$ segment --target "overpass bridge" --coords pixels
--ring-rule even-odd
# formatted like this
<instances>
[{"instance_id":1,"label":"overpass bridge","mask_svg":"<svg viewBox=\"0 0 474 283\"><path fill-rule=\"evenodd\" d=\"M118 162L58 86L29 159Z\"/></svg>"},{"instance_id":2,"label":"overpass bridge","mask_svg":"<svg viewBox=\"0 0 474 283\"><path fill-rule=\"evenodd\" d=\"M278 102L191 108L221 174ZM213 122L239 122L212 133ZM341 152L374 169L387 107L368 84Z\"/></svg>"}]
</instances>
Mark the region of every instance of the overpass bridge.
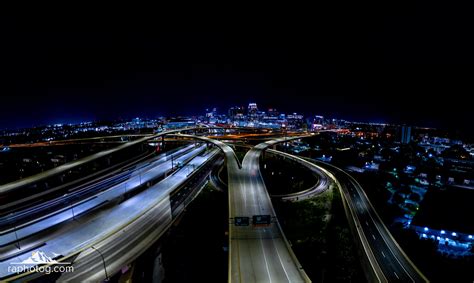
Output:
<instances>
[{"instance_id":1,"label":"overpass bridge","mask_svg":"<svg viewBox=\"0 0 474 283\"><path fill-rule=\"evenodd\" d=\"M40 275L32 273L12 274L11 265L15 263L28 263L32 251L40 252L52 260L45 265L53 265L71 263L75 272L63 274L60 280L72 281L101 281L116 273L124 266L132 261L160 238L184 210L185 206L197 195L205 182L214 162L220 155L215 148L204 152L201 146L188 153L192 157L188 163L168 177L136 194L124 199L120 193L124 193L123 186L118 186L97 195L90 200L101 199L109 199L106 203L101 203L97 208L66 222L62 225L57 225L52 229L47 229L22 239L19 248L9 245L2 248L2 256L0 260L0 279L14 281L30 280ZM153 167L151 170L164 170L171 165L167 163ZM116 198L111 198L111 194L116 194ZM138 182L136 178L130 182Z\"/></svg>"},{"instance_id":2,"label":"overpass bridge","mask_svg":"<svg viewBox=\"0 0 474 283\"><path fill-rule=\"evenodd\" d=\"M138 195L144 195L162 192L155 196L150 195L139 202L141 209L147 201L154 200L153 209L160 207L157 223L148 225L157 229L151 238L145 234L139 235L135 233L130 234L127 241L120 237L107 244L99 245L119 232L116 228L124 219L123 212L108 213L107 222L102 222L89 218L98 213L81 215L89 211L98 211L103 216L103 208L110 203L112 209L117 208L112 203L116 199L121 202L124 195L130 194L133 188L145 185L150 187L152 178L170 170L174 154L164 156L157 161L132 168L141 171L145 174L124 174L122 182L103 191L92 185L93 194L89 197L81 190L81 195L74 194L62 196L57 200L51 200L57 203L70 202L66 199L74 195L74 200L79 201L76 205L64 208L29 222L23 223L21 227L15 227L0 232L0 250L2 254L0 261L0 278L11 276L7 269L12 258L22 263L27 260L28 252L40 249L56 261L73 260L76 268L86 268L81 272L75 272L74 278L95 278L101 280L108 276L106 271L104 275L99 268L103 265L95 261L96 273L83 271L93 269L92 260L96 260L90 249L110 253L110 257L105 253L107 259L112 260L112 266L107 265L109 274L113 273L120 264L131 260L138 254L137 250L127 256L112 256L118 250L125 250L121 247L128 247L132 243L138 243L134 239L155 239L158 231L160 236L169 226L169 217L161 217L171 214L171 221L185 207L170 195L178 187L204 165L214 159L215 153L204 159L196 157L196 153L202 152L202 146L191 150L187 148L182 152L178 150L175 157L177 162L189 160L192 168L185 167L187 174L182 169ZM155 141L174 133L190 131L194 132L203 130L191 128L170 131L147 137L121 145L116 148L102 152L27 179L2 186L0 192L6 195L36 183L40 183L74 168L81 167L101 158L142 143ZM222 143L216 141L211 143L221 146L226 156L233 155L229 160L237 160L233 151ZM118 211L131 207L132 198L117 206ZM8 280L21 280L26 276L37 276L37 274L23 274L12 277ZM144 214L119 227L132 227L138 219L144 217ZM20 216L10 214L6 217L1 217L1 223ZM35 206L30 210L33 214L38 214L40 207ZM62 229L60 223L67 221L67 230ZM142 252L149 242L140 244ZM106 226L114 216L113 225ZM122 178L121 173L114 177ZM204 129L205 133L213 129ZM132 231L124 228L120 231ZM50 229L57 226L57 231ZM124 213L128 216L134 213ZM198 163L193 163L196 158ZM239 162L236 167L241 167ZM8 205L5 201L2 205ZM151 231L142 229L140 231Z\"/></svg>"},{"instance_id":3,"label":"overpass bridge","mask_svg":"<svg viewBox=\"0 0 474 283\"><path fill-rule=\"evenodd\" d=\"M250 150L245 156L241 165L239 161L231 147L220 141L204 137L179 134L178 136L185 138L199 139L216 145L225 153L228 178L229 204L229 282L311 282L299 263L282 231L278 221L259 169L259 157L266 148L284 142L300 138L302 137L281 138L263 143ZM266 223L254 223L260 218L269 218Z\"/></svg>"},{"instance_id":4,"label":"overpass bridge","mask_svg":"<svg viewBox=\"0 0 474 283\"><path fill-rule=\"evenodd\" d=\"M342 197L344 207L347 219L349 220L351 230L356 239L359 254L362 260L362 266L364 270L368 281L373 282L428 282L428 280L407 256L386 227L367 197L360 184L351 176L343 170L330 164L314 160L307 158L303 158L283 152L275 150L269 150L270 153L280 155L298 162L312 170L318 170L335 183ZM306 197L307 190L297 193L284 196L290 200L295 200L295 197Z\"/></svg>"},{"instance_id":5,"label":"overpass bridge","mask_svg":"<svg viewBox=\"0 0 474 283\"><path fill-rule=\"evenodd\" d=\"M294 139L302 138L302 136L276 139L257 145L246 154L241 164L230 146L220 141L201 136L182 134L189 131L194 134L198 132L209 133L213 128L191 128L173 130L146 137L120 146L118 148L103 152L43 174L0 187L0 195L9 193L35 182L41 182L52 176L65 173L72 168L83 165L133 145L162 139L168 135L202 141L215 145L224 153L228 176L229 202L229 282L306 282L310 281L291 249L279 224L259 169L259 160L262 153L271 146ZM112 227L105 238L95 239L92 234L80 233L74 237L86 236L95 240L85 242L78 251L58 254L60 261L73 260L81 271L74 275L67 275L63 278L82 280L91 277L101 280L108 276L106 271L102 273L101 265L109 267L109 273L118 270L121 264L128 262L139 254L151 240L158 237L166 230L173 218L173 206L169 194L190 176L181 172L174 175L160 188L153 186L145 191L149 195L141 201L152 200L145 212L134 218L124 226ZM417 282L427 281L416 268L410 266L409 260L383 225L361 190L360 185L339 169L324 167L329 165L320 165L317 169L324 171L339 187L344 197L346 212L362 245L364 258L370 262L369 268L373 272L369 279L378 282L388 282L402 280ZM60 242L48 243L47 247L62 246L71 239L58 234L52 238ZM212 155L198 160L197 167L203 166L216 155L215 150ZM100 222L87 221L77 224L77 228L95 224ZM134 207L139 202L130 200L123 203L125 207ZM132 242L138 248L129 250L119 248ZM374 252L381 246L384 253L378 256ZM369 228L362 227L361 219L366 219L365 225ZM119 219L123 212L113 214ZM140 235L131 232L140 230ZM109 264L104 263L104 254ZM145 222L134 222L140 218ZM119 250L123 251L124 255L119 255ZM0 261L0 273L3 268Z\"/></svg>"}]
</instances>

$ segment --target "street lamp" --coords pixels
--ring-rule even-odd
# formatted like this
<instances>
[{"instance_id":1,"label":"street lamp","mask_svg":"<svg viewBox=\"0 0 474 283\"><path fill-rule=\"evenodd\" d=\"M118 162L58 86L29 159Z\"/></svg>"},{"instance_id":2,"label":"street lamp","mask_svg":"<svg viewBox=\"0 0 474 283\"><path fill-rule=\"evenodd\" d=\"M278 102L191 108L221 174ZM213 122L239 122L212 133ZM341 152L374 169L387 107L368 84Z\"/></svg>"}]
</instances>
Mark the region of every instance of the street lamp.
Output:
<instances>
[{"instance_id":1,"label":"street lamp","mask_svg":"<svg viewBox=\"0 0 474 283\"><path fill-rule=\"evenodd\" d=\"M105 274L106 278L105 279L107 282L109 279L109 277L107 272L105 260L103 254L97 249L95 247L91 246L92 249L98 252L102 260Z\"/></svg>"}]
</instances>

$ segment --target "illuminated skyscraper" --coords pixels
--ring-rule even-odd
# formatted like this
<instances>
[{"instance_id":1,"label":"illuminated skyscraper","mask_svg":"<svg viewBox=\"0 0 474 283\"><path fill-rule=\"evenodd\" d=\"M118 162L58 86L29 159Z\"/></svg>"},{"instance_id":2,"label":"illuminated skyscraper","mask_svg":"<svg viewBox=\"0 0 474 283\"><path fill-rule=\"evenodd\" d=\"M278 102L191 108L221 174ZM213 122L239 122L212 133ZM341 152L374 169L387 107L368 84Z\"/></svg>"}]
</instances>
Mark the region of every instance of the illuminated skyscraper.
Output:
<instances>
[{"instance_id":1,"label":"illuminated skyscraper","mask_svg":"<svg viewBox=\"0 0 474 283\"><path fill-rule=\"evenodd\" d=\"M244 116L245 110L245 108L244 107L234 106L236 107L231 107L228 112L229 119L232 121L238 120L242 120Z\"/></svg>"},{"instance_id":2,"label":"illuminated skyscraper","mask_svg":"<svg viewBox=\"0 0 474 283\"><path fill-rule=\"evenodd\" d=\"M249 103L248 108L248 114L249 118L254 119L257 117L257 114L258 110L257 105L256 103Z\"/></svg>"},{"instance_id":3,"label":"illuminated skyscraper","mask_svg":"<svg viewBox=\"0 0 474 283\"><path fill-rule=\"evenodd\" d=\"M402 126L401 131L401 142L402 144L406 144L410 143L411 139L411 127L409 126Z\"/></svg>"}]
</instances>

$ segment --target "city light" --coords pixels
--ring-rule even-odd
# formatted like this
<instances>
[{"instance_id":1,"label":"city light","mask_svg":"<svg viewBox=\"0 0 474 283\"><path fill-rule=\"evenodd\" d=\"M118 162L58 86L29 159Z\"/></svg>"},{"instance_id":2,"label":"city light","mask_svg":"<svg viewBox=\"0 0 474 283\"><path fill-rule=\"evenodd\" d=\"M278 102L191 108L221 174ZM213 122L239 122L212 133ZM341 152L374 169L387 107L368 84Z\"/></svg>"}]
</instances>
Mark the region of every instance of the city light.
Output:
<instances>
[{"instance_id":1,"label":"city light","mask_svg":"<svg viewBox=\"0 0 474 283\"><path fill-rule=\"evenodd\" d=\"M162 24L143 15L127 15L126 28L103 15L78 23L76 17L46 17L40 12L18 19L13 15L4 42L13 43L12 65L21 65L20 72L10 72L15 86L0 99L0 228L0 281L104 281L141 277L172 282L205 282L240 281L278 282L347 281L473 282L472 263L474 259L474 222L470 217L474 195L474 132L472 128L472 103L462 92L473 87L468 72L472 51L462 42L471 29L457 22L468 17L470 10L455 6L459 13L412 13L408 20L390 17L383 22L391 28L378 30L378 13L361 7L371 18L360 22L360 11L341 9L328 16L330 24L321 27L318 22L298 20L314 17L312 10L283 14L287 20L283 30L258 14L258 22L229 20L230 28L218 19L210 19L211 26L183 32L182 28L202 22L202 13L197 11L162 30ZM74 273L12 272L9 265L59 266L77 257ZM456 61L469 64L453 68L433 68L433 64ZM32 33L28 29L46 21L46 26ZM309 42L316 30L318 42ZM342 55L339 47L351 43ZM326 58L341 58L328 65ZM325 272L330 265L338 272ZM78 258L78 247L85 249Z\"/></svg>"}]
</instances>

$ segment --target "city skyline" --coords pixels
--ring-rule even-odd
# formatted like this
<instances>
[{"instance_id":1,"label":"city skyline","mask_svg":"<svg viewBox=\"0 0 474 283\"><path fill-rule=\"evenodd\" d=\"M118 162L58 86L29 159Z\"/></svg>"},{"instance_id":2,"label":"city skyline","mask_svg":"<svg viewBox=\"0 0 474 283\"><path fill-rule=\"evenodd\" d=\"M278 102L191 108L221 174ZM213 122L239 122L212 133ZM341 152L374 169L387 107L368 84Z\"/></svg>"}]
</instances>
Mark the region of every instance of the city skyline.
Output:
<instances>
[{"instance_id":1,"label":"city skyline","mask_svg":"<svg viewBox=\"0 0 474 283\"><path fill-rule=\"evenodd\" d=\"M11 19L5 40L12 50L6 61L6 67L13 69L12 88L2 93L0 128L14 128L65 121L96 120L141 116L150 117L157 115L195 115L209 107L227 108L237 104L246 104L252 101L288 112L301 112L307 115L319 113L349 120L379 121L456 129L467 132L471 130L469 103L465 103L465 95L473 91L467 64L471 59L468 44L455 45L438 38L449 37L445 32L424 32L425 42L417 38L417 20L411 13L406 19L399 15L393 15L384 20L381 29L369 28L368 21L349 21L335 24L329 29L322 29L319 24L304 20L269 27L257 22L233 23L228 26L174 25L162 28L160 24L146 19L133 23L114 21L114 29L109 29L109 21L100 16L85 21L73 15L38 20L34 16ZM455 23L445 23L458 33L463 34ZM432 19L428 13L417 13L423 19Z\"/></svg>"},{"instance_id":2,"label":"city skyline","mask_svg":"<svg viewBox=\"0 0 474 283\"><path fill-rule=\"evenodd\" d=\"M474 195L474 132L472 128L472 67L474 46L469 39L472 23L471 10L432 3L412 3L408 8L393 5L381 12L376 5L355 2L337 5L333 11L325 7L284 5L282 12L273 11L274 3L260 11L247 4L241 13L236 2L228 11L219 5L206 9L210 16L193 8L188 14L181 6L177 17L164 8L133 11L128 5L125 14L109 9L50 9L52 16L37 10L4 16L2 36L4 79L0 87L0 281L29 282L321 282L474 282L472 267L474 256L474 220L471 212Z\"/></svg>"},{"instance_id":3,"label":"city skyline","mask_svg":"<svg viewBox=\"0 0 474 283\"><path fill-rule=\"evenodd\" d=\"M248 103L256 102L259 107L259 111L267 112L270 109L275 109L282 113L290 114L295 113L301 114L308 118L317 115L322 115L326 117L345 120L353 122L395 124L404 124L421 127L426 127L439 128L447 131L451 125L444 124L439 121L417 121L413 119L406 119L380 115L370 115L365 105L358 106L364 109L363 115L356 115L339 111L332 111L319 105L322 108L314 108L305 110L300 107L291 108L280 104L270 103L256 99L253 100L249 99L245 101L230 102L225 105L221 103L202 104L202 107L194 108L186 107L187 110L175 111L167 109L155 109L138 110L131 112L118 112L105 114L82 111L79 109L70 109L64 106L56 108L49 115L41 116L42 112L34 113L30 116L16 118L14 113L10 117L5 117L9 110L3 112L3 116L0 120L0 130L13 130L34 127L38 127L56 124L78 124L84 122L94 122L124 120L131 119L137 117L147 119L154 119L162 117L194 117L205 115L206 110L216 108L218 114L222 114L227 115L230 108L237 106L247 108ZM36 98L32 98L31 106L41 103ZM464 120L458 120L457 126L463 126ZM8 97L3 99L9 103L16 103L15 100L8 101ZM24 104L23 99L20 103ZM461 128L455 130L461 130Z\"/></svg>"}]
</instances>

